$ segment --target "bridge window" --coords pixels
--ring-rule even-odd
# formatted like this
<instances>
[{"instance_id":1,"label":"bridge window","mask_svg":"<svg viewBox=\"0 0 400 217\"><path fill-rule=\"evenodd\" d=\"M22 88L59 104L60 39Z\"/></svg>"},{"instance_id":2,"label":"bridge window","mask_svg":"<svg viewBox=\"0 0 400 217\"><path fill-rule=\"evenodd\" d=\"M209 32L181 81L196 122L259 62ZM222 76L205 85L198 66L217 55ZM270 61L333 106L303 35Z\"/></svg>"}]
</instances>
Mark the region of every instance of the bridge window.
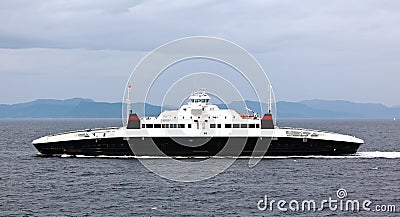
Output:
<instances>
[{"instance_id":1,"label":"bridge window","mask_svg":"<svg viewBox=\"0 0 400 217\"><path fill-rule=\"evenodd\" d=\"M162 128L169 128L169 124L162 124Z\"/></svg>"},{"instance_id":2,"label":"bridge window","mask_svg":"<svg viewBox=\"0 0 400 217\"><path fill-rule=\"evenodd\" d=\"M154 124L154 128L161 128L161 124Z\"/></svg>"},{"instance_id":3,"label":"bridge window","mask_svg":"<svg viewBox=\"0 0 400 217\"><path fill-rule=\"evenodd\" d=\"M247 124L241 124L241 128L247 128Z\"/></svg>"},{"instance_id":4,"label":"bridge window","mask_svg":"<svg viewBox=\"0 0 400 217\"><path fill-rule=\"evenodd\" d=\"M233 128L240 128L240 125L238 124L233 124Z\"/></svg>"},{"instance_id":5,"label":"bridge window","mask_svg":"<svg viewBox=\"0 0 400 217\"><path fill-rule=\"evenodd\" d=\"M231 124L225 124L225 128L231 128Z\"/></svg>"},{"instance_id":6,"label":"bridge window","mask_svg":"<svg viewBox=\"0 0 400 217\"><path fill-rule=\"evenodd\" d=\"M249 128L255 128L255 124L249 124Z\"/></svg>"},{"instance_id":7,"label":"bridge window","mask_svg":"<svg viewBox=\"0 0 400 217\"><path fill-rule=\"evenodd\" d=\"M153 128L153 124L146 124L146 128Z\"/></svg>"}]
</instances>

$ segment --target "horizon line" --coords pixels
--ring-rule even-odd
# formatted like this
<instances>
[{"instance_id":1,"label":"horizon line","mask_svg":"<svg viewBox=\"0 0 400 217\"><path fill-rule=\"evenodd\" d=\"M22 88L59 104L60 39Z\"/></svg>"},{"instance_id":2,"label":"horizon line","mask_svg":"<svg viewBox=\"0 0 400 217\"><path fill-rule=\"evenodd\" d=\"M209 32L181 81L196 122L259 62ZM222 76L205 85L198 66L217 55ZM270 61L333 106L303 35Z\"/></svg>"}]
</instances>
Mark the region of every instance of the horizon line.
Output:
<instances>
[{"instance_id":1,"label":"horizon line","mask_svg":"<svg viewBox=\"0 0 400 217\"><path fill-rule=\"evenodd\" d=\"M76 99L87 100L99 103L124 103L121 101L101 101L83 97L74 97L70 98L59 99L55 98L39 98L28 101L12 103L0 103L0 105L13 105L29 103L34 102L40 100L48 100L63 101L72 100ZM383 105L389 108L393 108L400 107L400 103L396 105L387 105L383 103L379 102L359 102L350 100L342 99L321 99L316 98L312 99L307 99L295 101L282 100L278 100L275 102L282 102L297 103L301 103L304 101L310 101L314 100L329 101L333 102L334 101L343 101L352 103L363 104L378 104ZM162 105L158 105L148 102L145 103L153 105L157 106L161 106ZM236 102L239 100L235 100L228 103ZM256 102L258 101L252 100L247 100L245 101L251 101ZM145 102L130 102L133 103L143 103ZM167 106L172 106L170 105L164 105ZM261 103L265 103L267 102L263 102Z\"/></svg>"}]
</instances>

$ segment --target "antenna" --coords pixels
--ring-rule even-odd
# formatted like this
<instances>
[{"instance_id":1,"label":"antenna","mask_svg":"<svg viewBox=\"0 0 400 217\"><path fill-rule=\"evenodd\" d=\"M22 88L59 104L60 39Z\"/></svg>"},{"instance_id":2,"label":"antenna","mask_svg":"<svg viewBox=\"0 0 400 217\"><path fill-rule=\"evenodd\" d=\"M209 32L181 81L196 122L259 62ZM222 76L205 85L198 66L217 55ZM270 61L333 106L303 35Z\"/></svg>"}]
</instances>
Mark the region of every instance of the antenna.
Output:
<instances>
[{"instance_id":1,"label":"antenna","mask_svg":"<svg viewBox=\"0 0 400 217\"><path fill-rule=\"evenodd\" d=\"M127 107L127 116L129 120L129 115L132 113L130 103L130 97L131 85L132 84L128 83L128 89L126 101Z\"/></svg>"},{"instance_id":2,"label":"antenna","mask_svg":"<svg viewBox=\"0 0 400 217\"><path fill-rule=\"evenodd\" d=\"M272 85L269 85L269 98L268 109L268 113L271 114L273 113L271 113L272 111Z\"/></svg>"}]
</instances>

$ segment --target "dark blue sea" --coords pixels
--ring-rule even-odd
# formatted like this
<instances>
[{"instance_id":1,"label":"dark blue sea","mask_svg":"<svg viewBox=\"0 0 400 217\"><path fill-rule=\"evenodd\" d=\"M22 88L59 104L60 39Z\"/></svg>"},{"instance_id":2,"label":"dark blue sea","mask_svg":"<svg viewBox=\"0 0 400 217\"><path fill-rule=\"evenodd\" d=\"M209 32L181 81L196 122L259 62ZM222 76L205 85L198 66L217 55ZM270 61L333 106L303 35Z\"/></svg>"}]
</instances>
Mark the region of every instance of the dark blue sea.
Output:
<instances>
[{"instance_id":1,"label":"dark blue sea","mask_svg":"<svg viewBox=\"0 0 400 217\"><path fill-rule=\"evenodd\" d=\"M354 156L327 157L322 156L266 158L253 168L248 168L248 159L239 159L224 172L214 177L203 181L188 183L171 181L160 177L146 169L138 159L130 158L50 157L46 158L37 156L37 151L31 144L32 140L50 134L73 130L99 127L120 126L122 121L118 119L37 119L17 120L0 120L0 216L188 216L369 216L400 216L400 121L388 120L296 120L279 120L277 125L325 130L353 135L366 141ZM369 199L369 210L345 210L340 207L340 201L345 204L349 200L356 200L362 203ZM321 210L301 210L301 205L306 200L313 200ZM337 200L337 209L330 209L327 203L319 207L321 202L328 199ZM340 200L337 194L339 189L346 191L346 195ZM274 200L272 206L263 207L266 196L268 205ZM280 199L282 207L288 210L280 210L277 205ZM299 210L294 201L300 202ZM289 202L294 210L290 209Z\"/></svg>"}]
</instances>

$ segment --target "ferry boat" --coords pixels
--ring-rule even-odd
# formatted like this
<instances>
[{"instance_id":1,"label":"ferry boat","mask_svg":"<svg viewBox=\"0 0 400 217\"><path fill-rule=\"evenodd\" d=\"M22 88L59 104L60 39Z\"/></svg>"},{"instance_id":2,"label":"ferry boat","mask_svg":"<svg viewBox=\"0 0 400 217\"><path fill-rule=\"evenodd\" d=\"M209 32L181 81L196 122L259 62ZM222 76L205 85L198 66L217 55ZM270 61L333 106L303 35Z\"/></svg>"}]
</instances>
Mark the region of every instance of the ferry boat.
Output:
<instances>
[{"instance_id":1,"label":"ferry boat","mask_svg":"<svg viewBox=\"0 0 400 217\"><path fill-rule=\"evenodd\" d=\"M42 155L55 155L118 156L236 156L266 156L327 155L346 155L356 153L363 140L352 136L316 130L295 128L283 128L276 126L273 121L270 103L268 112L261 117L255 112L251 115L244 115L230 109L221 109L217 106L210 103L210 96L203 90L192 93L188 99L188 103L182 106L177 110L166 110L156 117L140 117L131 111L128 117L127 125L123 127L96 129L90 129L45 136L31 142ZM229 146L238 146L229 149Z\"/></svg>"}]
</instances>

